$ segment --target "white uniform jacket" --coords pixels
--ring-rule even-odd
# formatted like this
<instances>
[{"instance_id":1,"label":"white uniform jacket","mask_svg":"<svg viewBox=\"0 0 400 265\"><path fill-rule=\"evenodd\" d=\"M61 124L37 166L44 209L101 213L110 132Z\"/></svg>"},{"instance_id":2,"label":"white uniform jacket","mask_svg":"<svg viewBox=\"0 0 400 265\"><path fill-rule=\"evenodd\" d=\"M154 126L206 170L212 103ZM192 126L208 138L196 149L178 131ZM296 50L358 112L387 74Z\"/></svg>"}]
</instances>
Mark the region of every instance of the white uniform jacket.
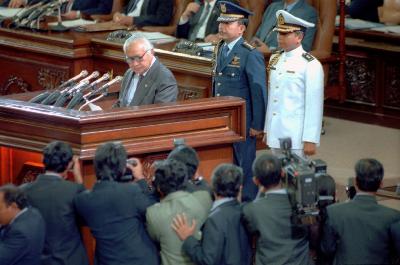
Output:
<instances>
[{"instance_id":1,"label":"white uniform jacket","mask_svg":"<svg viewBox=\"0 0 400 265\"><path fill-rule=\"evenodd\" d=\"M302 46L291 51L278 54L273 54L270 59L269 87L267 113L265 127L265 131L267 134L267 145L272 148L279 148L279 138L291 137L292 141L292 149L303 149L303 142L312 142L319 145L322 123L323 103L324 75L321 63L303 50ZM276 64L272 63L275 56L280 56Z\"/></svg>"}]
</instances>

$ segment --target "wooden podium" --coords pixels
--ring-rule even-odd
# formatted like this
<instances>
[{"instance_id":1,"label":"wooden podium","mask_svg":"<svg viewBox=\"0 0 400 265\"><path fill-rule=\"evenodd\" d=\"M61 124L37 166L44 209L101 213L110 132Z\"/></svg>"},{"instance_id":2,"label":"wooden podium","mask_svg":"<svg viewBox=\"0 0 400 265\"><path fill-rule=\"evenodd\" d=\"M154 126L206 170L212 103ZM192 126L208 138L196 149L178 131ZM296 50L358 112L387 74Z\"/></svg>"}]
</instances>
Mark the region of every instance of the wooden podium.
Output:
<instances>
[{"instance_id":1,"label":"wooden podium","mask_svg":"<svg viewBox=\"0 0 400 265\"><path fill-rule=\"evenodd\" d=\"M25 102L37 93L14 94L6 98L0 98L0 158L1 172L0 185L9 182L22 182L15 179L21 170L21 166L26 162L41 163L41 151L45 145L54 140L60 140L70 143L76 155L79 155L86 187L90 188L95 180L94 171L92 164L95 151L98 145L108 141L121 141L127 150L128 155L138 157L144 161L145 167L155 160L165 158L168 152L174 147L173 142L174 138L184 138L187 144L193 147L198 151L201 161L200 168L205 177L209 177L212 170L215 166L223 162L232 162L233 158L232 143L243 140L245 136L245 102L241 99L230 97L208 98L174 103L115 109L109 108L115 99L111 98L99 103L103 111L87 111L67 110L62 108Z\"/></svg>"}]
</instances>

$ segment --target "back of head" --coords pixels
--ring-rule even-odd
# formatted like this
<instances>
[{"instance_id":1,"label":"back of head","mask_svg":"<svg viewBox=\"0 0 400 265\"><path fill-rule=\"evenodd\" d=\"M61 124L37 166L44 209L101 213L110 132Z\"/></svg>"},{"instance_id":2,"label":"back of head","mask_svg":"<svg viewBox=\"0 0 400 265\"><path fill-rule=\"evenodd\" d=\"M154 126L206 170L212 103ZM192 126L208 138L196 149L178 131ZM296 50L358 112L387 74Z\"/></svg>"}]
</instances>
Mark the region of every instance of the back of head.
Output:
<instances>
[{"instance_id":1,"label":"back of head","mask_svg":"<svg viewBox=\"0 0 400 265\"><path fill-rule=\"evenodd\" d=\"M45 170L59 173L64 172L67 168L73 157L73 153L70 145L64 142L58 141L53 141L46 146L43 150L43 163L45 166Z\"/></svg>"},{"instance_id":2,"label":"back of head","mask_svg":"<svg viewBox=\"0 0 400 265\"><path fill-rule=\"evenodd\" d=\"M28 202L24 192L23 191L23 190L16 186L11 184L6 184L8 185L1 186L0 189L0 193L4 194L3 195L3 198L5 205L9 206L13 203L15 203L20 210L24 209L28 206Z\"/></svg>"},{"instance_id":3,"label":"back of head","mask_svg":"<svg viewBox=\"0 0 400 265\"><path fill-rule=\"evenodd\" d=\"M241 168L232 164L220 164L214 171L212 175L212 188L216 195L223 197L237 197L241 187L243 179L243 172Z\"/></svg>"},{"instance_id":4,"label":"back of head","mask_svg":"<svg viewBox=\"0 0 400 265\"><path fill-rule=\"evenodd\" d=\"M356 180L356 184L358 188L362 191L371 192L376 192L379 188L384 176L384 170L382 164L378 160L369 158L367 159L362 159L357 162L355 166Z\"/></svg>"},{"instance_id":5,"label":"back of head","mask_svg":"<svg viewBox=\"0 0 400 265\"><path fill-rule=\"evenodd\" d=\"M179 145L169 153L168 158L169 159L174 159L183 163L187 168L188 173L188 177L190 178L194 177L195 174L199 165L199 159L197 153L192 147L184 145Z\"/></svg>"},{"instance_id":6,"label":"back of head","mask_svg":"<svg viewBox=\"0 0 400 265\"><path fill-rule=\"evenodd\" d=\"M254 162L252 168L253 174L259 181L263 186L267 188L278 185L280 183L281 179L282 168L281 161L275 156L267 154L263 154L257 158Z\"/></svg>"},{"instance_id":7,"label":"back of head","mask_svg":"<svg viewBox=\"0 0 400 265\"><path fill-rule=\"evenodd\" d=\"M173 159L167 159L156 164L155 173L155 179L154 181L156 186L165 196L171 193L179 190L183 187L188 175L186 166L181 162L177 160Z\"/></svg>"},{"instance_id":8,"label":"back of head","mask_svg":"<svg viewBox=\"0 0 400 265\"><path fill-rule=\"evenodd\" d=\"M97 148L94 159L94 164L97 180L113 180L118 181L123 175L126 169L127 157L126 151L124 147L121 143L113 142L110 142L103 144Z\"/></svg>"}]
</instances>

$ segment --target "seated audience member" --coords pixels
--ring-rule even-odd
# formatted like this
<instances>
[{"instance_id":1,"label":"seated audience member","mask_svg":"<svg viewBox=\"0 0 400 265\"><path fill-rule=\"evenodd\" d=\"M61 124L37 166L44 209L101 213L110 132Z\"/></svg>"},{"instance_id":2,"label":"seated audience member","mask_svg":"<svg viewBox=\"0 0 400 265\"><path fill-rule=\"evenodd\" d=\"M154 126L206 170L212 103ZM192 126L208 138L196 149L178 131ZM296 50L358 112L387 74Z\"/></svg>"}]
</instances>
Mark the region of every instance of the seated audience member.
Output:
<instances>
[{"instance_id":1,"label":"seated audience member","mask_svg":"<svg viewBox=\"0 0 400 265\"><path fill-rule=\"evenodd\" d=\"M107 14L111 13L113 2L113 0L69 0L69 2L66 6L64 12L63 17L69 19L78 19L82 17L91 15L100 14Z\"/></svg>"},{"instance_id":2,"label":"seated audience member","mask_svg":"<svg viewBox=\"0 0 400 265\"><path fill-rule=\"evenodd\" d=\"M156 26L165 26L169 24L172 18L173 14L174 4L174 0L130 0L128 4L125 8L124 15L118 12L114 14L113 21L119 24L133 27Z\"/></svg>"},{"instance_id":3,"label":"seated audience member","mask_svg":"<svg viewBox=\"0 0 400 265\"><path fill-rule=\"evenodd\" d=\"M249 241L244 228L241 222L241 207L238 200L243 179L243 174L241 168L230 164L222 164L216 168L212 176L212 188L216 199L213 204L207 219L201 230L202 234L201 242L193 236L196 228L196 219L191 220L190 226L185 213L179 215L174 219L172 227L183 242L182 248L195 264L242 265L250 264L251 258Z\"/></svg>"},{"instance_id":4,"label":"seated audience member","mask_svg":"<svg viewBox=\"0 0 400 265\"><path fill-rule=\"evenodd\" d=\"M378 11L378 7L383 5L383 0L352 0L349 5L345 7L346 14L350 15L350 17L357 19L361 19L375 22L379 22Z\"/></svg>"},{"instance_id":5,"label":"seated audience member","mask_svg":"<svg viewBox=\"0 0 400 265\"><path fill-rule=\"evenodd\" d=\"M400 1L396 0L385 0L383 6L379 7L378 8L379 21L386 24L387 25L396 25L400 24Z\"/></svg>"},{"instance_id":6,"label":"seated audience member","mask_svg":"<svg viewBox=\"0 0 400 265\"><path fill-rule=\"evenodd\" d=\"M88 264L88 261L85 249L83 245L77 221L78 217L73 201L76 195L85 190L82 184L82 179L78 157L73 157L72 149L66 142L55 141L48 144L43 151L43 163L45 167L45 173L38 176L36 180L23 186L29 202L33 207L37 208L45 220L46 228L45 244L41 259L43 264ZM66 180L68 171L73 170L74 176L76 183Z\"/></svg>"},{"instance_id":7,"label":"seated audience member","mask_svg":"<svg viewBox=\"0 0 400 265\"><path fill-rule=\"evenodd\" d=\"M219 17L220 13L217 2L218 0L196 0L188 4L185 10L182 14L178 25L176 34L178 38L184 38L193 41L199 40L209 42L216 42L220 40L218 33L218 25L217 18ZM237 1L231 0L230 2L238 4Z\"/></svg>"},{"instance_id":8,"label":"seated audience member","mask_svg":"<svg viewBox=\"0 0 400 265\"><path fill-rule=\"evenodd\" d=\"M319 175L316 180L317 184L317 188L319 197L317 206L319 210L318 223L311 225L310 230L311 234L310 241L310 248L316 261L315 264L318 265L327 265L332 264L332 260L328 257L323 254L320 249L320 244L322 232L322 228L325 222L326 214L326 207L334 203L335 203L336 185L334 180L331 176L327 174Z\"/></svg>"},{"instance_id":9,"label":"seated audience member","mask_svg":"<svg viewBox=\"0 0 400 265\"><path fill-rule=\"evenodd\" d=\"M129 68L126 72L122 81L121 87L118 100L114 105L114 107L118 107L135 106L171 102L177 101L178 89L176 81L171 71L164 66L154 55L153 45L141 34L136 33L125 41L123 48Z\"/></svg>"},{"instance_id":10,"label":"seated audience member","mask_svg":"<svg viewBox=\"0 0 400 265\"><path fill-rule=\"evenodd\" d=\"M182 242L173 230L171 226L173 218L178 214L184 212L188 218L197 220L197 224L195 229L197 238L199 239L198 231L206 219L212 203L210 194L206 191L201 190L191 193L182 190L184 183L188 176L186 166L182 163L172 159L168 159L157 163L155 171L155 186L161 195L161 201L147 209L146 218L148 231L151 237L160 244L160 252L163 265L178 265L192 264L190 259L182 250Z\"/></svg>"},{"instance_id":11,"label":"seated audience member","mask_svg":"<svg viewBox=\"0 0 400 265\"><path fill-rule=\"evenodd\" d=\"M277 39L277 32L273 30L277 24L276 17L275 15L277 11L282 9L287 11L291 14L308 22L312 23L316 25L318 20L318 15L316 11L313 7L308 4L306 0L280 0L282 1L277 1L270 4L265 11L263 17L262 22L257 31L255 36L252 41L252 44L257 47L257 49L264 53L271 52L275 50L279 49ZM316 27L308 28L304 33L305 35L302 41L302 45L305 51L310 51L313 43L316 30Z\"/></svg>"},{"instance_id":12,"label":"seated audience member","mask_svg":"<svg viewBox=\"0 0 400 265\"><path fill-rule=\"evenodd\" d=\"M138 160L136 160L136 166L127 163L127 155L124 147L120 143L110 142L98 147L95 154L94 164L97 181L91 191L86 191L78 195L75 200L75 204L79 212L90 229L96 241L95 258L95 264L106 264L110 265L125 264L159 264L158 252L154 244L149 237L144 224L146 209L156 202L149 192L148 187L143 175L142 166ZM125 183L121 182L126 171L126 167L130 169L136 183Z\"/></svg>"},{"instance_id":13,"label":"seated audience member","mask_svg":"<svg viewBox=\"0 0 400 265\"><path fill-rule=\"evenodd\" d=\"M184 145L179 145L170 152L167 159L174 159L178 161L183 163L186 167L188 172L188 178L183 189L188 192L192 192L200 190L207 190L212 194L210 187L200 174L198 170L199 162L199 158L196 151L192 147L182 144Z\"/></svg>"},{"instance_id":14,"label":"seated audience member","mask_svg":"<svg viewBox=\"0 0 400 265\"><path fill-rule=\"evenodd\" d=\"M13 185L7 185L0 187L0 264L5 265L41 265L40 258L44 245L45 231L45 224L43 218L37 210L28 206L27 200L23 192L18 188Z\"/></svg>"},{"instance_id":15,"label":"seated audience member","mask_svg":"<svg viewBox=\"0 0 400 265\"><path fill-rule=\"evenodd\" d=\"M259 188L260 196L253 201L244 206L243 210L244 220L249 232L254 235L259 235L257 241L255 260L255 265L276 264L301 264L310 265L309 250L309 244L307 238L307 231L295 225L291 222L292 212L292 206L289 200L287 190L281 185L282 171L281 162L275 156L267 154L263 154L254 161L253 166L254 181Z\"/></svg>"},{"instance_id":16,"label":"seated audience member","mask_svg":"<svg viewBox=\"0 0 400 265\"><path fill-rule=\"evenodd\" d=\"M321 250L328 255L334 256L335 264L389 264L390 260L390 250L393 245L390 235L390 226L395 222L400 220L400 212L390 208L378 204L375 197L376 191L380 188L384 174L384 170L382 164L378 161L374 159L360 159L355 166L357 195L352 200L344 203L333 204L327 208L326 222L323 228L323 235L321 243Z\"/></svg>"}]
</instances>

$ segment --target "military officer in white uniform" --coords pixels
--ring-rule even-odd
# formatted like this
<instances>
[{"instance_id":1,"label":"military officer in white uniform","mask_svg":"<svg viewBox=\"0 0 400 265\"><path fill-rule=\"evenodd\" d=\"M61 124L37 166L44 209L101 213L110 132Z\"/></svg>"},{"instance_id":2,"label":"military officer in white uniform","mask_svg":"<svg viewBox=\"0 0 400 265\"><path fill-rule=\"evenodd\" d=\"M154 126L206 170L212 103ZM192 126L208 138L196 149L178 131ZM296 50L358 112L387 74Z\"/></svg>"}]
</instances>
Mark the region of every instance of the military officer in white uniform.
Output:
<instances>
[{"instance_id":1,"label":"military officer in white uniform","mask_svg":"<svg viewBox=\"0 0 400 265\"><path fill-rule=\"evenodd\" d=\"M321 63L315 58L304 50L301 43L308 28L315 25L299 18L298 18L283 10L278 10L276 14L277 20L277 25L274 30L278 32L278 43L281 50L273 54L270 59L268 67L269 81L268 87L269 93L266 121L265 126L266 142L275 154L279 153L280 144L279 139L289 137L292 139L292 152L303 157L315 154L317 145L319 145L321 132L323 108L323 84L324 76Z\"/></svg>"}]
</instances>

